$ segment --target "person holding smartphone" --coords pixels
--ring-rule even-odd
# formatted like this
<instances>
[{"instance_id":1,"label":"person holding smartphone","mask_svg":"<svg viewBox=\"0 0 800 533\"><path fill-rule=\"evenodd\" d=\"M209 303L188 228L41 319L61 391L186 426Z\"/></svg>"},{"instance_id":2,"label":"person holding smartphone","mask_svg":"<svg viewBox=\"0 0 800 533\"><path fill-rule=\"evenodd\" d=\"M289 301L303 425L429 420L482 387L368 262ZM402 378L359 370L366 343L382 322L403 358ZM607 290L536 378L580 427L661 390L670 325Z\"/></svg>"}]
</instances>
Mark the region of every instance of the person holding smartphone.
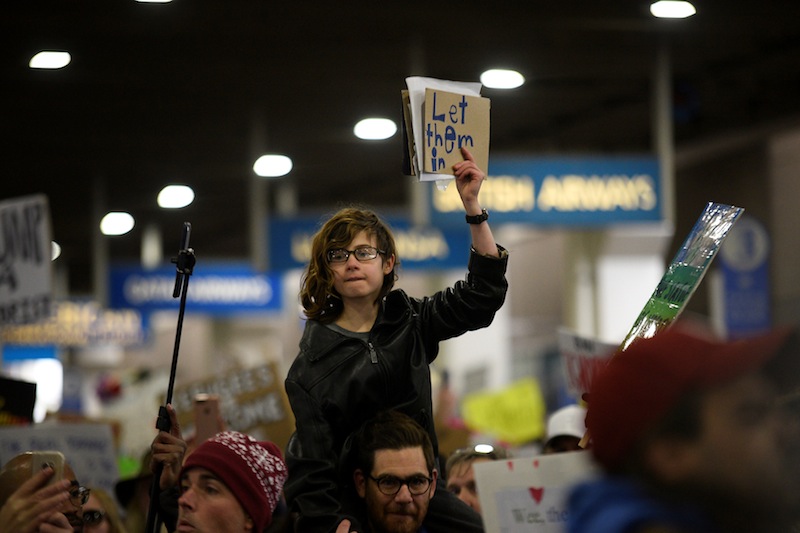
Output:
<instances>
[{"instance_id":1,"label":"person holding smartphone","mask_svg":"<svg viewBox=\"0 0 800 533\"><path fill-rule=\"evenodd\" d=\"M467 279L422 300L393 289L399 260L390 228L372 211L358 208L344 208L325 223L312 240L311 260L304 275L300 298L308 319L300 344L300 351L285 380L286 391L296 420L296 431L287 448L288 480L284 490L291 510L298 515L297 530L309 533L334 531L345 518L359 531L364 518L356 516L358 504L342 470L349 437L365 422L384 410L397 410L411 417L427 431L438 455L433 416L429 364L437 357L440 341L489 325L506 298L507 251L496 243L487 222L488 214L480 205L478 194L485 176L468 150L462 149L463 161L454 166L455 184L463 204L472 240ZM480 516L444 489L437 490L426 518L426 526L431 533L458 531L464 533L483 531Z\"/></svg>"},{"instance_id":2,"label":"person holding smartphone","mask_svg":"<svg viewBox=\"0 0 800 533\"><path fill-rule=\"evenodd\" d=\"M68 463L35 468L34 452L26 452L13 457L0 471L0 533L78 533L83 531L83 520L82 507L89 495L89 490L79 485L74 472ZM63 479L53 479L59 476L63 471Z\"/></svg>"}]
</instances>

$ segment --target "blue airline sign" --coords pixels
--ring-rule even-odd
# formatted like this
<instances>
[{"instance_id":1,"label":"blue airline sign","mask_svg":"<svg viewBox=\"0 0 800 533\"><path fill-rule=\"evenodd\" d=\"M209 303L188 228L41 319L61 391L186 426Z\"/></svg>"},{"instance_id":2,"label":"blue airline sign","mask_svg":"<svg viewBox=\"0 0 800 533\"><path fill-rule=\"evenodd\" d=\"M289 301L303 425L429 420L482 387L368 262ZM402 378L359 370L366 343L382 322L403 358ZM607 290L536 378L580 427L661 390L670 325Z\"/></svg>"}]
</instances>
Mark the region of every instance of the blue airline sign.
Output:
<instances>
[{"instance_id":1,"label":"blue airline sign","mask_svg":"<svg viewBox=\"0 0 800 533\"><path fill-rule=\"evenodd\" d=\"M652 157L598 158L520 158L491 158L489 165L489 178L481 188L481 203L490 213L492 222L525 223L550 226L600 226L631 222L658 221L662 219L660 170L657 159ZM463 224L463 207L455 187L453 183L443 191L433 186L431 197L431 222L438 226Z\"/></svg>"},{"instance_id":2,"label":"blue airline sign","mask_svg":"<svg viewBox=\"0 0 800 533\"><path fill-rule=\"evenodd\" d=\"M468 228L462 223L458 228L444 229L433 227L412 227L407 220L399 218L384 218L392 230L397 246L401 269L438 269L465 268L468 262L471 237ZM312 236L321 228L322 221L316 217L286 219L272 218L269 222L269 263L270 269L279 271L306 267L310 258Z\"/></svg>"},{"instance_id":3,"label":"blue airline sign","mask_svg":"<svg viewBox=\"0 0 800 533\"><path fill-rule=\"evenodd\" d=\"M242 263L212 263L198 262L189 280L186 312L219 315L278 311L282 307L280 281L278 275L257 273L249 265ZM157 310L178 309L181 298L173 298L176 270L174 266L166 266L149 271L137 265L113 265L110 269L110 308L133 308L145 313Z\"/></svg>"}]
</instances>

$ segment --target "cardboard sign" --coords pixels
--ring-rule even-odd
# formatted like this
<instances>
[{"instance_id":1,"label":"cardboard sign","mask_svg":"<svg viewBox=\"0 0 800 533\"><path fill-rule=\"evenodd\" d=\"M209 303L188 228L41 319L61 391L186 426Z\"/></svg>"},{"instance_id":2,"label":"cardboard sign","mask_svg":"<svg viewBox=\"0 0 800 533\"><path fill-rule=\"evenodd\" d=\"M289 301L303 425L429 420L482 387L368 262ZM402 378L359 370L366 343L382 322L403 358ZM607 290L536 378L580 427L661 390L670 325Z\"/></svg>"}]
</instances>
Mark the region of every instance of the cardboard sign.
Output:
<instances>
[{"instance_id":1,"label":"cardboard sign","mask_svg":"<svg viewBox=\"0 0 800 533\"><path fill-rule=\"evenodd\" d=\"M27 425L33 423L33 413L36 396L36 385L37 384L4 377L0 377L0 426L7 425Z\"/></svg>"},{"instance_id":2,"label":"cardboard sign","mask_svg":"<svg viewBox=\"0 0 800 533\"><path fill-rule=\"evenodd\" d=\"M113 310L103 309L96 301L63 301L52 303L52 311L49 317L34 324L5 327L0 334L3 342L18 345L35 345L86 346L96 344L112 343L120 345L130 345L142 343L144 336L141 316L137 311L127 309Z\"/></svg>"},{"instance_id":3,"label":"cardboard sign","mask_svg":"<svg viewBox=\"0 0 800 533\"><path fill-rule=\"evenodd\" d=\"M423 109L423 157L424 171L430 173L452 175L452 166L464 160L461 151L462 146L467 148L473 156L478 167L485 171L488 170L490 102L487 98L473 96L426 88Z\"/></svg>"},{"instance_id":4,"label":"cardboard sign","mask_svg":"<svg viewBox=\"0 0 800 533\"><path fill-rule=\"evenodd\" d=\"M118 470L111 426L107 424L91 423L47 423L24 427L12 427L0 428L0 464L4 464L20 453L37 450L57 450L62 452L82 485L100 487L113 494L114 486L118 478Z\"/></svg>"},{"instance_id":5,"label":"cardboard sign","mask_svg":"<svg viewBox=\"0 0 800 533\"><path fill-rule=\"evenodd\" d=\"M33 323L49 316L51 300L51 262L52 248L50 219L47 198L41 194L8 201L0 202L0 276L0 325Z\"/></svg>"},{"instance_id":6,"label":"cardboard sign","mask_svg":"<svg viewBox=\"0 0 800 533\"><path fill-rule=\"evenodd\" d=\"M599 469L592 461L587 450L513 459L506 461L486 461L473 464L485 531L502 533L566 533L568 519L567 498L571 489L576 483L590 479L599 473Z\"/></svg>"},{"instance_id":7,"label":"cardboard sign","mask_svg":"<svg viewBox=\"0 0 800 533\"><path fill-rule=\"evenodd\" d=\"M426 170L424 146L426 142L426 112L432 117L428 122L438 127L442 135L442 146L437 146L436 128L431 128L431 148L437 148L437 154L450 147L446 144L447 125L452 127L452 152L458 154L456 161L463 160L457 147L459 140L457 130L463 135L472 135L476 146L486 145L486 161L488 161L488 141L489 131L488 112L489 100L484 98L486 104L470 104L465 100L461 101L460 96L465 95L469 97L480 98L481 83L452 81L417 76L406 78L408 92L401 92L404 103L404 130L406 134L406 145L403 151L408 152L409 164L405 170L408 174L418 176L420 181L442 181L453 178L451 165L441 163L437 157L427 168L437 167L438 172L431 172ZM433 90L438 94L447 92L456 94L455 107L452 111L449 105L446 109L439 107L437 95L437 105L426 104L426 90ZM479 116L473 116L468 105L473 105L478 109L485 105L484 124L478 127ZM483 131L484 140L479 142L475 141L477 135ZM433 120L434 116L438 117L444 113L443 121ZM488 163L481 167L485 173L488 169ZM464 124L455 127L463 117ZM458 109L463 110L465 114L462 118ZM462 137L461 142L466 143L466 137ZM471 131L467 131L467 123ZM464 107L459 107L460 102Z\"/></svg>"},{"instance_id":8,"label":"cardboard sign","mask_svg":"<svg viewBox=\"0 0 800 533\"><path fill-rule=\"evenodd\" d=\"M575 334L565 328L560 328L559 333L559 349L565 373L568 391L574 398L580 399L583 394L590 391L592 383L595 377L605 366L616 349L618 345L602 342Z\"/></svg>"},{"instance_id":9,"label":"cardboard sign","mask_svg":"<svg viewBox=\"0 0 800 533\"><path fill-rule=\"evenodd\" d=\"M261 440L270 440L283 449L294 430L294 419L282 381L278 376L276 364L268 363L257 367L235 370L224 375L195 383L175 389L172 403L178 415L179 421L187 436L194 431L194 397L200 393L219 395L220 411L225 423L226 429L246 433Z\"/></svg>"}]
</instances>

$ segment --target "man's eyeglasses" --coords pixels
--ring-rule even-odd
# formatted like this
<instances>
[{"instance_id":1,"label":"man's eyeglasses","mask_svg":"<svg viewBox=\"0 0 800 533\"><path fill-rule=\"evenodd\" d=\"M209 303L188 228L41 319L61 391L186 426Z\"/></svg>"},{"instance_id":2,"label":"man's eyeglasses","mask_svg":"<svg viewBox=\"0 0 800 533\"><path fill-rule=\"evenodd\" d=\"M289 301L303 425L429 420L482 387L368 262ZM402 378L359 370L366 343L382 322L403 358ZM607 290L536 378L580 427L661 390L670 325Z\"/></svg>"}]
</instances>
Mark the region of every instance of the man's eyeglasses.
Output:
<instances>
[{"instance_id":1,"label":"man's eyeglasses","mask_svg":"<svg viewBox=\"0 0 800 533\"><path fill-rule=\"evenodd\" d=\"M69 490L70 501L75 507L79 507L83 505L88 501L91 490L88 488L81 486L75 486Z\"/></svg>"},{"instance_id":2,"label":"man's eyeglasses","mask_svg":"<svg viewBox=\"0 0 800 533\"><path fill-rule=\"evenodd\" d=\"M409 492L413 495L420 495L426 493L429 489L432 482L432 478L419 475L403 479L393 476L386 475L377 478L369 476L377 485L379 489L384 495L393 496L399 492L403 485L407 485Z\"/></svg>"},{"instance_id":3,"label":"man's eyeglasses","mask_svg":"<svg viewBox=\"0 0 800 533\"><path fill-rule=\"evenodd\" d=\"M329 263L343 263L347 261L352 253L359 262L365 262L376 258L380 254L384 254L385 252L374 247L370 246L360 246L353 250L347 250L343 248L334 249L327 251L327 258Z\"/></svg>"},{"instance_id":4,"label":"man's eyeglasses","mask_svg":"<svg viewBox=\"0 0 800 533\"><path fill-rule=\"evenodd\" d=\"M101 524L105 518L106 513L102 511L95 510L91 511L84 511L83 516L84 526L95 526Z\"/></svg>"}]
</instances>

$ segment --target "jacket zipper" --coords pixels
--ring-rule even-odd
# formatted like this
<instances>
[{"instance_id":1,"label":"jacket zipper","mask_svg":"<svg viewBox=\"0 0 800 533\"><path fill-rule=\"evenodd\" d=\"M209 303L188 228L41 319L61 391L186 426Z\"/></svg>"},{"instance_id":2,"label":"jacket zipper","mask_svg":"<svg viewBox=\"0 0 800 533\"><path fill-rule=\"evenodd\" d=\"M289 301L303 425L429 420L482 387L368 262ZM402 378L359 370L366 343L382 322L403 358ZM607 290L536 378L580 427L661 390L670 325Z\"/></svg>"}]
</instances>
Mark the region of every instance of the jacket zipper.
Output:
<instances>
[{"instance_id":1,"label":"jacket zipper","mask_svg":"<svg viewBox=\"0 0 800 533\"><path fill-rule=\"evenodd\" d=\"M377 353L373 346L373 345L369 340L367 343L370 355L370 359L372 364L377 364L378 360L377 357Z\"/></svg>"}]
</instances>

